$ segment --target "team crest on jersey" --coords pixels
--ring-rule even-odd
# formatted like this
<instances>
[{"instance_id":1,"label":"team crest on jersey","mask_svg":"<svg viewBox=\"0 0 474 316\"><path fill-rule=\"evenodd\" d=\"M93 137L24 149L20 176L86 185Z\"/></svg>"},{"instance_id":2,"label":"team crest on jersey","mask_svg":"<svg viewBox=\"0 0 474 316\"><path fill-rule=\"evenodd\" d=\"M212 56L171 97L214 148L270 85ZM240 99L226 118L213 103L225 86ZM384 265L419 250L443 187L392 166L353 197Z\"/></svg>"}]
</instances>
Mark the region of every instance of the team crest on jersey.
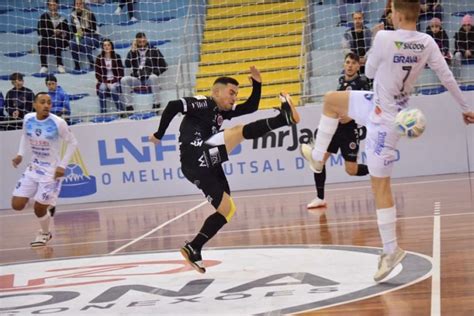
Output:
<instances>
[{"instance_id":1,"label":"team crest on jersey","mask_svg":"<svg viewBox=\"0 0 474 316\"><path fill-rule=\"evenodd\" d=\"M40 136L42 134L42 130L38 128L36 129L35 130L35 134L36 136Z\"/></svg>"},{"instance_id":2,"label":"team crest on jersey","mask_svg":"<svg viewBox=\"0 0 474 316\"><path fill-rule=\"evenodd\" d=\"M222 125L224 120L221 114L217 114L216 119L217 124L220 126Z\"/></svg>"},{"instance_id":3,"label":"team crest on jersey","mask_svg":"<svg viewBox=\"0 0 474 316\"><path fill-rule=\"evenodd\" d=\"M355 149L356 149L357 144L355 142L351 142L349 145L350 149L354 150Z\"/></svg>"}]
</instances>

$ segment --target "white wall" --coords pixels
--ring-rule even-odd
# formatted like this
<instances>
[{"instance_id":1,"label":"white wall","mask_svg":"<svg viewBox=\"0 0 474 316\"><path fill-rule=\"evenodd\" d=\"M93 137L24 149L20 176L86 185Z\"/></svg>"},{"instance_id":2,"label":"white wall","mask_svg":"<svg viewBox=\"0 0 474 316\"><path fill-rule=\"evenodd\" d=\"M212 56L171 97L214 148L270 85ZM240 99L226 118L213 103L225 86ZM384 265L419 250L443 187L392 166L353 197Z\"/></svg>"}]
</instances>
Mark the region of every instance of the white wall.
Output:
<instances>
[{"instance_id":1,"label":"white wall","mask_svg":"<svg viewBox=\"0 0 474 316\"><path fill-rule=\"evenodd\" d=\"M97 192L88 196L60 199L60 204L84 202L118 200L179 195L198 193L197 189L181 176L177 142L178 130L181 119L176 117L168 129L167 137L157 149L143 139L155 131L158 125L158 118L144 121L133 121L125 120L107 124L85 125L72 126L72 129L79 141L79 149L84 165L90 174L96 177ZM403 177L464 172L469 171L467 163L469 152L470 170L474 170L474 126L466 127L462 122L459 108L447 93L434 96L416 96L411 99L411 104L422 109L427 119L427 129L420 139L412 140L402 139L399 144L400 160L395 164L394 177ZM262 139L258 140L257 149L252 149L254 142L245 140L240 147L240 152L230 157L230 161L225 164L231 189L240 190L305 185L313 184L313 176L300 156L298 148L294 144L294 136L301 137L315 131L321 110L321 106L307 106L298 109L303 121L294 129L284 128L276 132L278 140L275 147L262 148ZM20 131L0 132L0 173L0 209L9 208L11 193L26 164L15 170L11 165L11 160L16 154L20 135ZM328 183L359 180L362 178L347 177L341 164L327 164ZM274 110L266 110L227 122L227 126L249 122L257 119L277 115ZM466 92L467 97L474 101L474 92ZM135 150L135 158L131 153ZM283 133L289 134L282 138Z\"/></svg>"}]
</instances>

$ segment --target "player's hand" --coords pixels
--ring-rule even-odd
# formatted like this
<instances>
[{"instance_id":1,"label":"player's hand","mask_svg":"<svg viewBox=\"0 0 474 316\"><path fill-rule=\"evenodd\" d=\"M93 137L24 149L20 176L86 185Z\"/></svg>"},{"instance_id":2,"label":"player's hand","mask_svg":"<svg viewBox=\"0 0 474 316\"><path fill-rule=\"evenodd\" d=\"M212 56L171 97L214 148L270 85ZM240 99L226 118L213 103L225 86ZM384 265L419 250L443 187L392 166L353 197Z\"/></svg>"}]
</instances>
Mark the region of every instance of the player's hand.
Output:
<instances>
[{"instance_id":1,"label":"player's hand","mask_svg":"<svg viewBox=\"0 0 474 316\"><path fill-rule=\"evenodd\" d=\"M468 124L474 124L474 112L472 111L464 113L463 114L463 118L465 123Z\"/></svg>"},{"instance_id":2,"label":"player's hand","mask_svg":"<svg viewBox=\"0 0 474 316\"><path fill-rule=\"evenodd\" d=\"M54 177L54 181L55 180L64 176L65 173L65 169L61 167L57 167L55 171Z\"/></svg>"},{"instance_id":3,"label":"player's hand","mask_svg":"<svg viewBox=\"0 0 474 316\"><path fill-rule=\"evenodd\" d=\"M252 83L252 79L260 83L262 82L261 76L259 71L255 66L251 66L250 69L250 73L251 75L249 77L250 82Z\"/></svg>"},{"instance_id":4,"label":"player's hand","mask_svg":"<svg viewBox=\"0 0 474 316\"><path fill-rule=\"evenodd\" d=\"M21 155L17 155L16 157L12 159L12 164L14 168L17 168L18 165L21 164L22 160L22 156Z\"/></svg>"},{"instance_id":5,"label":"player's hand","mask_svg":"<svg viewBox=\"0 0 474 316\"><path fill-rule=\"evenodd\" d=\"M137 41L135 38L132 42L131 50L134 52L137 51Z\"/></svg>"},{"instance_id":6,"label":"player's hand","mask_svg":"<svg viewBox=\"0 0 474 316\"><path fill-rule=\"evenodd\" d=\"M156 145L160 143L160 141L161 140L157 139L153 134L149 136L148 140L154 144Z\"/></svg>"},{"instance_id":7,"label":"player's hand","mask_svg":"<svg viewBox=\"0 0 474 316\"><path fill-rule=\"evenodd\" d=\"M373 26L371 30L372 33L372 37L375 37L376 33L381 30L384 30L384 23L382 22L380 23L379 23Z\"/></svg>"}]
</instances>

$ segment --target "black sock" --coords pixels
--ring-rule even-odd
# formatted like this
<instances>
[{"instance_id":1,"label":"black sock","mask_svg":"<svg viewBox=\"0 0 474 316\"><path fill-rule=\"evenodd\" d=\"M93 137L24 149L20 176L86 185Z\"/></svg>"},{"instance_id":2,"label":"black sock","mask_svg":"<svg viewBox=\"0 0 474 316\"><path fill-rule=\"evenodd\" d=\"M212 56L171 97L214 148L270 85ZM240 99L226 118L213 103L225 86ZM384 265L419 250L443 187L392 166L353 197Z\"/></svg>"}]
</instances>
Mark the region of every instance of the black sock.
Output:
<instances>
[{"instance_id":1,"label":"black sock","mask_svg":"<svg viewBox=\"0 0 474 316\"><path fill-rule=\"evenodd\" d=\"M205 221L200 231L196 236L190 243L193 249L200 251L204 245L206 243L224 226L227 222L226 218L221 214L219 212L215 212L215 213L209 216Z\"/></svg>"},{"instance_id":2,"label":"black sock","mask_svg":"<svg viewBox=\"0 0 474 316\"><path fill-rule=\"evenodd\" d=\"M364 176L368 174L369 174L368 167L367 165L363 164L358 164L357 172L356 175L359 176Z\"/></svg>"},{"instance_id":3,"label":"black sock","mask_svg":"<svg viewBox=\"0 0 474 316\"><path fill-rule=\"evenodd\" d=\"M246 139L255 139L261 137L272 130L288 125L283 115L280 114L275 117L260 120L247 124L243 128L243 137Z\"/></svg>"},{"instance_id":4,"label":"black sock","mask_svg":"<svg viewBox=\"0 0 474 316\"><path fill-rule=\"evenodd\" d=\"M324 166L321 173L314 173L315 187L316 185L317 194L318 198L323 199L324 199L324 195L326 176L326 170L325 166Z\"/></svg>"}]
</instances>

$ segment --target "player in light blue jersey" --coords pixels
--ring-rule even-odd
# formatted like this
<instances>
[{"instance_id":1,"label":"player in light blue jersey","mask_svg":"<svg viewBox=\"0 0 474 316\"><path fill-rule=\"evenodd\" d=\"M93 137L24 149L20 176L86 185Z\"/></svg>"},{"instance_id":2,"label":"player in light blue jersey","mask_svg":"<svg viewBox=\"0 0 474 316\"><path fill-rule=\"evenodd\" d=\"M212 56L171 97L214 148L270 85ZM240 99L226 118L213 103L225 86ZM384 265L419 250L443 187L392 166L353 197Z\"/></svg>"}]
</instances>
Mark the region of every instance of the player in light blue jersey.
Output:
<instances>
[{"instance_id":1,"label":"player in light blue jersey","mask_svg":"<svg viewBox=\"0 0 474 316\"><path fill-rule=\"evenodd\" d=\"M29 113L24 117L23 130L18 153L12 161L15 168L21 163L27 150L31 150L31 160L22 176L14 189L11 205L14 210L20 211L24 209L30 198L35 198L34 211L40 223L41 228L36 237L31 243L31 247L43 247L52 237L49 227L50 219L50 213L48 207L56 204L56 200L59 194L62 178L65 173L65 168L72 156L77 146L77 142L64 119L50 113L52 104L51 99L47 92L40 92L35 96L33 106L36 112ZM67 144L67 148L62 159L59 157L63 140Z\"/></svg>"}]
</instances>

